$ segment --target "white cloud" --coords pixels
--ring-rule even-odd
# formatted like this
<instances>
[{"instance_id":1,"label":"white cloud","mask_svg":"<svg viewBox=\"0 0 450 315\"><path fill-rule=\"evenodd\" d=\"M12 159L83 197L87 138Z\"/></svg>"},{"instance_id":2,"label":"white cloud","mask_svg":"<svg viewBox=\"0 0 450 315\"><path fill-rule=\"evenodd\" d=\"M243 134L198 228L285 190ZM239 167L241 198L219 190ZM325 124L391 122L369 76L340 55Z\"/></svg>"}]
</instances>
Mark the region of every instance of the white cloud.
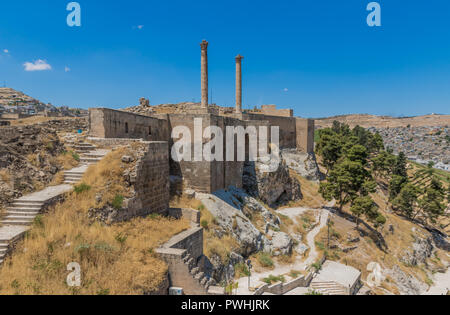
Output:
<instances>
[{"instance_id":1,"label":"white cloud","mask_svg":"<svg viewBox=\"0 0 450 315\"><path fill-rule=\"evenodd\" d=\"M46 62L46 61L39 59L40 60L36 60L34 63L30 62L26 62L23 64L25 69L25 71L43 71L50 70L52 69L51 65Z\"/></svg>"},{"instance_id":2,"label":"white cloud","mask_svg":"<svg viewBox=\"0 0 450 315\"><path fill-rule=\"evenodd\" d=\"M283 88L285 89L282 91L287 92L290 90L288 88Z\"/></svg>"},{"instance_id":3,"label":"white cloud","mask_svg":"<svg viewBox=\"0 0 450 315\"><path fill-rule=\"evenodd\" d=\"M140 30L144 28L144 25L139 25L136 27Z\"/></svg>"},{"instance_id":4,"label":"white cloud","mask_svg":"<svg viewBox=\"0 0 450 315\"><path fill-rule=\"evenodd\" d=\"M8 49L4 49L3 51L5 54L9 54L9 50Z\"/></svg>"},{"instance_id":5,"label":"white cloud","mask_svg":"<svg viewBox=\"0 0 450 315\"><path fill-rule=\"evenodd\" d=\"M66 66L64 70L65 72L69 72L72 70L70 68Z\"/></svg>"}]
</instances>

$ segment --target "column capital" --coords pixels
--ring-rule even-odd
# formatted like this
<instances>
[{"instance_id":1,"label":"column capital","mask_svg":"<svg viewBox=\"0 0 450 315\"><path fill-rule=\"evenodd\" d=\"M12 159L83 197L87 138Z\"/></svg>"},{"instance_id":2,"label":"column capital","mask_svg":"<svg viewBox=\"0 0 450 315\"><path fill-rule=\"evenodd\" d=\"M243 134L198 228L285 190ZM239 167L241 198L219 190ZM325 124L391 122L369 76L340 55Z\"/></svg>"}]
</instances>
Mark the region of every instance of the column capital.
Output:
<instances>
[{"instance_id":1,"label":"column capital","mask_svg":"<svg viewBox=\"0 0 450 315\"><path fill-rule=\"evenodd\" d=\"M200 43L200 45L202 50L206 50L208 47L208 43L209 45L208 41L204 40Z\"/></svg>"},{"instance_id":2,"label":"column capital","mask_svg":"<svg viewBox=\"0 0 450 315\"><path fill-rule=\"evenodd\" d=\"M239 54L239 55L236 56L236 61L238 62L242 60L243 59L245 58Z\"/></svg>"}]
</instances>

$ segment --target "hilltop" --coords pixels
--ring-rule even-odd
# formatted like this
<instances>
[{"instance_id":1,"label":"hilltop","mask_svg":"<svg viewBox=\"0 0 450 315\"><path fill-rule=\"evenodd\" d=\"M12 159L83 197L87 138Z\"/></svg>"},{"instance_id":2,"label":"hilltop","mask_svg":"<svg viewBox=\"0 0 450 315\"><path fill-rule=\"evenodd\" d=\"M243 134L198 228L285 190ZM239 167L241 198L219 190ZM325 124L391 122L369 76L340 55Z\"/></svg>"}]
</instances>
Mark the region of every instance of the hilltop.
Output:
<instances>
[{"instance_id":1,"label":"hilltop","mask_svg":"<svg viewBox=\"0 0 450 315\"><path fill-rule=\"evenodd\" d=\"M349 115L346 115L323 118L316 119L316 127L319 129L331 127L334 121L338 121L347 124L352 128L358 125L365 128L375 127L378 128L385 128L408 127L406 126L415 127L422 127L445 126L450 125L450 115L438 115L434 114L422 116L408 117L402 117L398 118L389 116L379 116L364 114L353 114Z\"/></svg>"}]
</instances>

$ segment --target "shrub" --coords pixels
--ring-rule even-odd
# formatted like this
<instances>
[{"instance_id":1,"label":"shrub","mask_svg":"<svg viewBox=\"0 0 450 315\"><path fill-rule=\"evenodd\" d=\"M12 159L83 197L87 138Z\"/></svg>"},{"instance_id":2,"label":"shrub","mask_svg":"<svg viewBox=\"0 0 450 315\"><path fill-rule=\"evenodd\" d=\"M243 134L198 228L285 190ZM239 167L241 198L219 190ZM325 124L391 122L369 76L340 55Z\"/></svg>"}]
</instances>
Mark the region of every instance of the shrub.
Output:
<instances>
[{"instance_id":1,"label":"shrub","mask_svg":"<svg viewBox=\"0 0 450 315\"><path fill-rule=\"evenodd\" d=\"M320 262L315 262L317 263L313 263L311 266L317 271L321 270L322 266Z\"/></svg>"},{"instance_id":2,"label":"shrub","mask_svg":"<svg viewBox=\"0 0 450 315\"><path fill-rule=\"evenodd\" d=\"M84 183L81 183L81 184L74 186L74 192L78 195L91 190L92 187L91 186Z\"/></svg>"},{"instance_id":3,"label":"shrub","mask_svg":"<svg viewBox=\"0 0 450 315\"><path fill-rule=\"evenodd\" d=\"M268 253L260 252L257 257L258 261L261 265L261 266L265 267L270 268L274 266L274 263L272 259Z\"/></svg>"},{"instance_id":4,"label":"shrub","mask_svg":"<svg viewBox=\"0 0 450 315\"><path fill-rule=\"evenodd\" d=\"M33 226L39 228L43 228L44 226L43 217L42 215L38 215L34 218L33 222Z\"/></svg>"},{"instance_id":5,"label":"shrub","mask_svg":"<svg viewBox=\"0 0 450 315\"><path fill-rule=\"evenodd\" d=\"M208 230L209 226L209 225L208 221L204 219L204 220L201 221L201 225L203 229L204 228L206 230Z\"/></svg>"},{"instance_id":6,"label":"shrub","mask_svg":"<svg viewBox=\"0 0 450 315\"><path fill-rule=\"evenodd\" d=\"M122 208L124 200L124 197L122 195L118 194L113 198L112 205L116 210L120 210Z\"/></svg>"},{"instance_id":7,"label":"shrub","mask_svg":"<svg viewBox=\"0 0 450 315\"><path fill-rule=\"evenodd\" d=\"M123 245L126 241L128 237L125 235L121 233L119 233L115 235L115 240L121 244Z\"/></svg>"},{"instance_id":8,"label":"shrub","mask_svg":"<svg viewBox=\"0 0 450 315\"><path fill-rule=\"evenodd\" d=\"M268 277L263 279L263 283L264 282L270 285L274 283L280 282L284 283L285 281L285 277L281 275L282 276L275 276L271 275Z\"/></svg>"},{"instance_id":9,"label":"shrub","mask_svg":"<svg viewBox=\"0 0 450 315\"><path fill-rule=\"evenodd\" d=\"M235 273L238 278L244 277L248 277L250 274L250 272L247 265L244 263L239 263L233 268L235 269Z\"/></svg>"}]
</instances>

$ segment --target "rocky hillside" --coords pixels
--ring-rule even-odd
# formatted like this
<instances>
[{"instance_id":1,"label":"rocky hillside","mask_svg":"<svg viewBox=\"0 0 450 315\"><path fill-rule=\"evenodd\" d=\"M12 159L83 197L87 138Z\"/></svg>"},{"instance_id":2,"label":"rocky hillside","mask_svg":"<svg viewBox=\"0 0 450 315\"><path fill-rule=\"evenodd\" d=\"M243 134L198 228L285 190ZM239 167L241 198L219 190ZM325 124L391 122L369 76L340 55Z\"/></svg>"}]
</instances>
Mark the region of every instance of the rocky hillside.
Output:
<instances>
[{"instance_id":1,"label":"rocky hillside","mask_svg":"<svg viewBox=\"0 0 450 315\"><path fill-rule=\"evenodd\" d=\"M409 126L414 127L421 127L446 126L450 126L450 115L431 115L412 117L399 118L387 116L379 116L363 114L361 115L349 115L337 116L326 118L320 118L316 119L316 128L321 129L331 127L334 121L339 121L340 123L344 123L348 125L352 128L358 125L365 128L375 127L378 128L386 128L405 127Z\"/></svg>"},{"instance_id":2,"label":"rocky hillside","mask_svg":"<svg viewBox=\"0 0 450 315\"><path fill-rule=\"evenodd\" d=\"M38 190L49 184L57 178L61 171L71 168L78 164L77 155L69 152L58 133L64 131L71 132L85 124L85 121L69 120L57 120L42 124L21 126L5 127L0 127L0 207L5 207L7 203L14 199L19 197L26 193Z\"/></svg>"}]
</instances>

